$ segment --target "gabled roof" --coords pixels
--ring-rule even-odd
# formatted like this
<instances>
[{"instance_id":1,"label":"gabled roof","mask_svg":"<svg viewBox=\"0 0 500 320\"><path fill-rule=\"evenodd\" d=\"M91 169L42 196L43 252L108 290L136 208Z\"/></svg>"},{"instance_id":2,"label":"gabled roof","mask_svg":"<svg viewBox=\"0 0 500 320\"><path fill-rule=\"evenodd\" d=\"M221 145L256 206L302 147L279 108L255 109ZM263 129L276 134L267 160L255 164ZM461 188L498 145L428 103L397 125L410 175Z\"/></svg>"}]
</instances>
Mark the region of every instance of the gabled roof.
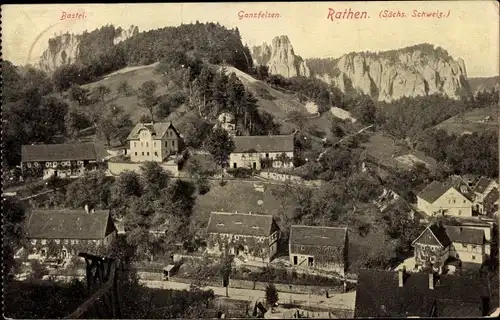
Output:
<instances>
[{"instance_id":1,"label":"gabled roof","mask_svg":"<svg viewBox=\"0 0 500 320\"><path fill-rule=\"evenodd\" d=\"M434 306L439 305L438 313L442 316L447 316L448 305L466 304L469 310L473 304L479 309L482 317L482 297L488 297L487 287L482 280L450 275L441 275L433 290L429 289L429 275L425 273L419 273L408 275L401 288L398 283L398 273L393 271L384 271L361 269L358 274L354 317L406 317L410 316L429 317Z\"/></svg>"},{"instance_id":2,"label":"gabled roof","mask_svg":"<svg viewBox=\"0 0 500 320\"><path fill-rule=\"evenodd\" d=\"M292 225L289 238L290 244L305 245L332 246L338 247L342 247L345 245L345 241L347 234L347 228L335 227L310 226L298 225Z\"/></svg>"},{"instance_id":3,"label":"gabled roof","mask_svg":"<svg viewBox=\"0 0 500 320\"><path fill-rule=\"evenodd\" d=\"M449 188L440 182L438 181L433 181L422 190L417 196L422 199L430 203L434 202L442 196Z\"/></svg>"},{"instance_id":4,"label":"gabled roof","mask_svg":"<svg viewBox=\"0 0 500 320\"><path fill-rule=\"evenodd\" d=\"M233 153L241 153L253 149L258 152L292 152L294 149L294 135L268 135L266 136L237 136L233 137L235 146Z\"/></svg>"},{"instance_id":5,"label":"gabled roof","mask_svg":"<svg viewBox=\"0 0 500 320\"><path fill-rule=\"evenodd\" d=\"M474 201L474 193L464 180L459 176L450 176L446 181L442 183L438 181L433 181L422 190L417 196L422 199L430 203L434 203L438 199L451 188L453 188L456 190L470 201Z\"/></svg>"},{"instance_id":6,"label":"gabled roof","mask_svg":"<svg viewBox=\"0 0 500 320\"><path fill-rule=\"evenodd\" d=\"M103 239L106 235L108 224L113 222L110 218L109 210L96 210L92 213L88 213L84 210L54 209L52 210L33 210L30 215L27 228L27 237L30 239L68 239L91 240L96 240Z\"/></svg>"},{"instance_id":7,"label":"gabled roof","mask_svg":"<svg viewBox=\"0 0 500 320\"><path fill-rule=\"evenodd\" d=\"M270 235L279 228L271 215L248 214L238 213L216 212L212 212L209 221L207 228L207 233L222 233L226 234L269 237Z\"/></svg>"},{"instance_id":8,"label":"gabled roof","mask_svg":"<svg viewBox=\"0 0 500 320\"><path fill-rule=\"evenodd\" d=\"M469 244L482 245L484 242L485 237L483 229L470 228L463 226L459 226L443 225L439 223L434 223L430 225L413 241L412 246L416 243L433 244L428 240L434 240L430 237L433 236L444 248L454 242Z\"/></svg>"},{"instance_id":9,"label":"gabled roof","mask_svg":"<svg viewBox=\"0 0 500 320\"><path fill-rule=\"evenodd\" d=\"M485 239L484 231L480 229L470 228L458 226L445 226L446 230L446 233L451 241L454 242L469 244L482 245Z\"/></svg>"},{"instance_id":10,"label":"gabled roof","mask_svg":"<svg viewBox=\"0 0 500 320\"><path fill-rule=\"evenodd\" d=\"M474 192L482 194L486 190L493 181L485 177L481 177L474 187Z\"/></svg>"},{"instance_id":11,"label":"gabled roof","mask_svg":"<svg viewBox=\"0 0 500 320\"><path fill-rule=\"evenodd\" d=\"M420 243L432 245L436 244L440 245L445 249L451 242L446 232L445 227L441 224L437 223L433 223L428 226L413 242L412 245L416 243Z\"/></svg>"},{"instance_id":12,"label":"gabled roof","mask_svg":"<svg viewBox=\"0 0 500 320\"><path fill-rule=\"evenodd\" d=\"M22 162L31 162L35 161L39 162L50 161L65 161L88 160L92 160L97 161L97 156L94 143L77 143L75 144L51 144L29 145L23 145L21 149L22 157Z\"/></svg>"},{"instance_id":13,"label":"gabled roof","mask_svg":"<svg viewBox=\"0 0 500 320\"><path fill-rule=\"evenodd\" d=\"M137 123L130 133L127 138L129 140L139 139L138 133L143 129L146 129L150 131L152 135L154 135L156 139L161 139L166 133L169 128L172 127L177 134L180 135L179 134L173 125L172 122L156 122L152 123Z\"/></svg>"}]
</instances>

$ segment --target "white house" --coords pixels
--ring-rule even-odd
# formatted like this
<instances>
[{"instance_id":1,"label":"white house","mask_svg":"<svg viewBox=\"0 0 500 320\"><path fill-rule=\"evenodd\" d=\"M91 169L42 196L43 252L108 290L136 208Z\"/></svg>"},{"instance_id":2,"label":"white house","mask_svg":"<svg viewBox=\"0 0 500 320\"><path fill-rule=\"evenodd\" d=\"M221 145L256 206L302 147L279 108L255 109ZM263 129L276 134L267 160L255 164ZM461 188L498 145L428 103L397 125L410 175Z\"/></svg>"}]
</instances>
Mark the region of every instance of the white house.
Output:
<instances>
[{"instance_id":1,"label":"white house","mask_svg":"<svg viewBox=\"0 0 500 320\"><path fill-rule=\"evenodd\" d=\"M269 165L276 168L282 167L287 168L293 167L292 160L294 156L294 135L269 135L267 136L238 136L234 137L235 149L230 155L230 167L234 169L243 167L259 170Z\"/></svg>"}]
</instances>

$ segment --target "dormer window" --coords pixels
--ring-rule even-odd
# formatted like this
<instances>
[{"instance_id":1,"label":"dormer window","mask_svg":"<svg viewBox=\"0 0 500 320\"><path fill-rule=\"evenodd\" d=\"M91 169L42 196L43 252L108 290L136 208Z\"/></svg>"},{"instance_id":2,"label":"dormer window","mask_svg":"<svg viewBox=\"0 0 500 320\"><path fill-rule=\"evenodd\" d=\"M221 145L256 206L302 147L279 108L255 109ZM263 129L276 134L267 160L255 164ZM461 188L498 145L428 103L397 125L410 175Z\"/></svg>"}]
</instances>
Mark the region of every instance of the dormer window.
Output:
<instances>
[{"instance_id":1,"label":"dormer window","mask_svg":"<svg viewBox=\"0 0 500 320\"><path fill-rule=\"evenodd\" d=\"M238 222L234 222L234 224L239 225L243 224L242 223L241 221L236 221Z\"/></svg>"},{"instance_id":2,"label":"dormer window","mask_svg":"<svg viewBox=\"0 0 500 320\"><path fill-rule=\"evenodd\" d=\"M217 226L219 227L221 227L226 226L222 223L218 223Z\"/></svg>"}]
</instances>

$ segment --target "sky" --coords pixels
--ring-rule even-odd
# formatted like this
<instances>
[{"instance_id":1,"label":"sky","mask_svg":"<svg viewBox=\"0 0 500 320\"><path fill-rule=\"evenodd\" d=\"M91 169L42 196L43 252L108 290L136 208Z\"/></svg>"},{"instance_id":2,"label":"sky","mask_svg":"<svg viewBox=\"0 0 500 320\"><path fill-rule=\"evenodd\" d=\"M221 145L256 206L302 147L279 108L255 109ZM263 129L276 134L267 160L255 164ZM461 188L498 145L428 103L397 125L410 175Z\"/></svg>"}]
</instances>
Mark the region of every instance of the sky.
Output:
<instances>
[{"instance_id":1,"label":"sky","mask_svg":"<svg viewBox=\"0 0 500 320\"><path fill-rule=\"evenodd\" d=\"M498 2L493 0L479 1L346 2L238 3L222 3L118 4L65 4L9 5L2 6L2 57L18 65L36 63L48 44L48 39L62 32L78 34L108 24L124 28L135 25L142 31L194 22L217 22L229 28L238 27L244 44L251 46L265 42L270 43L275 36L287 35L296 53L304 58L321 57L337 57L353 51L380 51L396 49L424 42L443 47L455 58L464 59L468 77L483 77L499 75L499 20L500 14ZM348 10L366 12L367 19L328 19L329 8L337 12ZM443 12L444 18L422 18L412 17L414 10L428 12ZM255 13L260 11L276 14L274 18L239 18L245 13ZM404 13L406 17L386 18L379 17L383 10ZM82 19L61 19L63 13L85 13Z\"/></svg>"}]
</instances>

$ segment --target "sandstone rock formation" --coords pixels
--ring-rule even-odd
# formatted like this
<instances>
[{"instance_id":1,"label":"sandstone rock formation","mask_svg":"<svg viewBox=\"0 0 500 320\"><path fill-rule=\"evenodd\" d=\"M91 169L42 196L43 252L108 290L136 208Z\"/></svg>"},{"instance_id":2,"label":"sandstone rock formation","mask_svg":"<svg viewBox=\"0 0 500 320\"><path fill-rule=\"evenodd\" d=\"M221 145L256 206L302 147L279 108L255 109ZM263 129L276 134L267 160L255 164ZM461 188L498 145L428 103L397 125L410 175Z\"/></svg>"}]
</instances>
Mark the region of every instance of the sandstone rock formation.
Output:
<instances>
[{"instance_id":1,"label":"sandstone rock formation","mask_svg":"<svg viewBox=\"0 0 500 320\"><path fill-rule=\"evenodd\" d=\"M300 56L296 55L288 37L283 35L273 39L270 46L265 43L260 46L254 46L251 50L252 56L254 61L254 65L268 65L270 74L277 74L286 77L303 76L310 77L310 70L306 63Z\"/></svg>"},{"instance_id":2,"label":"sandstone rock formation","mask_svg":"<svg viewBox=\"0 0 500 320\"><path fill-rule=\"evenodd\" d=\"M48 47L42 54L38 65L41 70L51 73L52 72L59 67L63 65L68 65L73 63L78 59L80 41L82 36L68 33L61 34L48 40ZM115 45L139 33L138 27L133 25L126 29L118 28L115 36L112 43Z\"/></svg>"},{"instance_id":3,"label":"sandstone rock formation","mask_svg":"<svg viewBox=\"0 0 500 320\"><path fill-rule=\"evenodd\" d=\"M307 61L313 75L318 78L339 88L344 92L355 90L371 96L381 101L392 101L404 97L411 97L435 94L442 94L456 100L462 94L470 92L464 61L460 58L456 60L449 56L447 52L440 48L435 48L431 45L423 44L397 50L377 53L364 52L347 54L338 59L329 59L328 70L323 70L325 65L325 59L312 59L316 61ZM323 60L320 64L317 60Z\"/></svg>"}]
</instances>

